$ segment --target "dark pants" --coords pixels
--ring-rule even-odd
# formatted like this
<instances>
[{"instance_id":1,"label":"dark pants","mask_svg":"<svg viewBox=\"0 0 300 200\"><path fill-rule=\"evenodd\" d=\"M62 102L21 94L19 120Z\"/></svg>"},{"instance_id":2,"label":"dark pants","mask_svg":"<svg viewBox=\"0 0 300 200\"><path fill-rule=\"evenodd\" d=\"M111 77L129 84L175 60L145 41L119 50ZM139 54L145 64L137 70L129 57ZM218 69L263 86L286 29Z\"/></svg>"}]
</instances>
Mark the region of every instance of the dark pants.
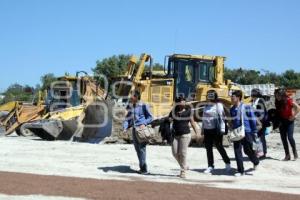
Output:
<instances>
[{"instance_id":1,"label":"dark pants","mask_svg":"<svg viewBox=\"0 0 300 200\"><path fill-rule=\"evenodd\" d=\"M296 144L293 136L294 132L294 121L284 120L282 120L282 122L280 126L280 133L282 142L284 147L285 153L287 156L290 155L289 151L288 140L292 148L294 155L296 152Z\"/></svg>"},{"instance_id":2,"label":"dark pants","mask_svg":"<svg viewBox=\"0 0 300 200\"><path fill-rule=\"evenodd\" d=\"M147 171L148 169L147 170L146 157L146 143L139 143L136 136L135 130L134 128L132 133L133 139L133 143L138 157L140 170L143 171Z\"/></svg>"},{"instance_id":3,"label":"dark pants","mask_svg":"<svg viewBox=\"0 0 300 200\"><path fill-rule=\"evenodd\" d=\"M264 156L266 156L267 152L267 146L265 132L266 128L264 126L260 132L259 130L258 136L260 139L262 143Z\"/></svg>"},{"instance_id":4,"label":"dark pants","mask_svg":"<svg viewBox=\"0 0 300 200\"><path fill-rule=\"evenodd\" d=\"M214 143L216 147L221 156L222 156L223 160L226 164L230 164L230 159L227 154L223 146L223 135L220 135L215 132L217 132L216 129L212 129L212 130L205 129L204 132L204 141L207 153L208 167L213 167L214 169L214 162L213 147Z\"/></svg>"},{"instance_id":5,"label":"dark pants","mask_svg":"<svg viewBox=\"0 0 300 200\"><path fill-rule=\"evenodd\" d=\"M240 141L234 142L234 148L235 156L237 164L238 172L240 173L244 173L243 157L242 148L244 149L244 153L248 156L250 160L254 165L258 165L259 163L259 159L257 158L255 153L253 149L253 135L251 134L247 134L246 132L245 138L244 138Z\"/></svg>"}]
</instances>

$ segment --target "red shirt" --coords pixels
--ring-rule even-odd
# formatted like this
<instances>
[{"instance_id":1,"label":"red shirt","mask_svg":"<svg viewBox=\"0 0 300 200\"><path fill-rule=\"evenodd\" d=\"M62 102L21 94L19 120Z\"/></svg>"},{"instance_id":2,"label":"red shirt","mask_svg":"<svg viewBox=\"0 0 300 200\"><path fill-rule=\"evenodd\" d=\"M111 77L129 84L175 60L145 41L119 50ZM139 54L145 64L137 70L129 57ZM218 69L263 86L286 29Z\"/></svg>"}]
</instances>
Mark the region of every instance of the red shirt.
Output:
<instances>
[{"instance_id":1,"label":"red shirt","mask_svg":"<svg viewBox=\"0 0 300 200\"><path fill-rule=\"evenodd\" d=\"M289 119L292 115L293 104L293 100L290 98L287 99L287 104L281 109L280 113L281 117L285 119Z\"/></svg>"}]
</instances>

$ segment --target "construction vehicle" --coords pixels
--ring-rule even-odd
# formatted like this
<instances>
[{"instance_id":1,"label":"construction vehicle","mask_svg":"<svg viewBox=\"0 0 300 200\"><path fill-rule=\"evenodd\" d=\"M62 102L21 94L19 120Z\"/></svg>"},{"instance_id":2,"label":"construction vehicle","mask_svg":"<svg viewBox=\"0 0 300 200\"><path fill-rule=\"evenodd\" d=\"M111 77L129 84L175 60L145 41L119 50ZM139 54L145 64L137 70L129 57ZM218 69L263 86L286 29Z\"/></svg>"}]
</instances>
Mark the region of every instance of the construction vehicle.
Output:
<instances>
[{"instance_id":1,"label":"construction vehicle","mask_svg":"<svg viewBox=\"0 0 300 200\"><path fill-rule=\"evenodd\" d=\"M51 86L50 90L48 92L48 96L46 106L48 112L42 119L29 123L24 124L24 128L28 129L41 138L47 140L69 140L73 139L81 142L98 143L105 137L110 135L112 126L111 106L109 100L105 100L107 95L105 90L101 89L95 81L85 73L85 76L79 76L79 72L74 76L66 76L58 78Z\"/></svg>"},{"instance_id":2,"label":"construction vehicle","mask_svg":"<svg viewBox=\"0 0 300 200\"><path fill-rule=\"evenodd\" d=\"M194 55L176 54L165 57L165 63L163 73L161 71L155 72L151 67L153 62L151 56L146 54L142 54L139 60L134 56L130 59L126 73L123 75L115 78L113 86L113 96L118 101L117 105L121 106L128 103L129 97L133 90L139 90L141 93L141 101L146 103L149 105L154 118L152 125L156 127L156 131L158 136L156 140L160 142L158 125L168 116L172 109L175 98L179 96L182 96L186 98L188 103L195 111L196 119L200 120L204 106L206 102L207 92L210 90L215 90L218 94L220 101L224 102L226 112L228 115L231 104L231 93L236 90L241 90L237 85L228 80L224 80L224 65L225 57L219 56L210 56ZM243 97L244 102L249 103L251 98L245 98L245 94ZM128 134L123 138L129 141L131 136ZM193 134L193 139L196 139L195 134Z\"/></svg>"},{"instance_id":3,"label":"construction vehicle","mask_svg":"<svg viewBox=\"0 0 300 200\"><path fill-rule=\"evenodd\" d=\"M169 114L173 104L174 99L178 96L184 96L189 101L195 103L206 102L206 95L208 90L215 90L218 94L220 99L224 104L229 106L231 104L230 95L235 90L240 90L240 88L229 80L224 80L224 65L225 57L219 56L210 56L192 55L176 54L166 57L165 60L164 74L155 74L151 67L152 59L150 55L142 54L139 60L135 57L131 57L126 74L115 79L114 90L116 98L124 97L118 101L126 102L131 91L138 89L141 93L141 100L150 105L153 115L157 118L163 117ZM145 64L149 62L149 67L145 71Z\"/></svg>"},{"instance_id":4,"label":"construction vehicle","mask_svg":"<svg viewBox=\"0 0 300 200\"><path fill-rule=\"evenodd\" d=\"M32 121L37 120L42 118L45 113L45 109L44 100L41 92L39 92L38 98L36 102L29 103L17 101L14 101L6 103L0 106L0 122L1 132L5 134L5 135L9 135L13 133L15 130L18 135L28 136L33 134L22 126L24 125L22 124Z\"/></svg>"}]
</instances>

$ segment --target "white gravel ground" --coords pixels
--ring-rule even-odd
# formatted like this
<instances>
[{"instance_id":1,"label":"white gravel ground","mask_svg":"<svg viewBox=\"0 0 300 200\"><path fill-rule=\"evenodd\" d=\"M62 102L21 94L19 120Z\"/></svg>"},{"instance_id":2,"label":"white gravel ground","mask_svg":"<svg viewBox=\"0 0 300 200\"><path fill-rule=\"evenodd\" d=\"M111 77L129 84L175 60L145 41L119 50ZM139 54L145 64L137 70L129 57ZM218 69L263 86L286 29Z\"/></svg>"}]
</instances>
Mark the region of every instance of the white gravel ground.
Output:
<instances>
[{"instance_id":1,"label":"white gravel ground","mask_svg":"<svg viewBox=\"0 0 300 200\"><path fill-rule=\"evenodd\" d=\"M216 168L215 175L207 175L202 172L207 167L206 152L204 148L189 148L188 157L188 161L190 168L186 180L178 179L179 168L171 154L171 150L170 146L147 146L147 157L149 168L151 175L143 176L133 172L138 169L137 160L133 145L97 145L59 141L52 142L42 141L37 138L28 138L13 136L0 138L0 171L31 173L45 175L53 175L102 179L135 180L197 184L207 185L213 187L244 189L269 191L296 194L300 194L300 160L286 162L280 161L284 156L284 152L280 141L279 134L273 134L267 137L270 146L268 155L269 159L262 161L261 165L257 171L250 171L246 176L238 178L234 177L233 174L226 174L224 170L224 164L220 158L219 154L215 151L215 164ZM228 147L227 151L230 157L234 158L233 147ZM245 162L245 169L253 168L251 162ZM298 147L300 147L300 134L295 134ZM236 164L233 158L232 163L232 167L236 168ZM31 197L21 197L25 200ZM0 198L5 197L0 195Z\"/></svg>"}]
</instances>

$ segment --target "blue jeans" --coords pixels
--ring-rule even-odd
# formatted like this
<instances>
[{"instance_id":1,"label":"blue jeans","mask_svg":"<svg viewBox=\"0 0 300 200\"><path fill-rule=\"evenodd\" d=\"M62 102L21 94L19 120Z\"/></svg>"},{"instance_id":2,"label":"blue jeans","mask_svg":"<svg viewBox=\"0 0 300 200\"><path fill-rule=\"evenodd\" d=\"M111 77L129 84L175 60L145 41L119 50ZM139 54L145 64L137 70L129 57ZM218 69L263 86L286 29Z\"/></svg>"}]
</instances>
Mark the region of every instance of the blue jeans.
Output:
<instances>
[{"instance_id":1,"label":"blue jeans","mask_svg":"<svg viewBox=\"0 0 300 200\"><path fill-rule=\"evenodd\" d=\"M280 132L281 138L284 148L286 156L290 155L288 142L288 140L292 148L293 153L295 154L296 152L296 144L293 136L294 132L294 121L284 120L282 120L282 124L280 126Z\"/></svg>"},{"instance_id":2,"label":"blue jeans","mask_svg":"<svg viewBox=\"0 0 300 200\"><path fill-rule=\"evenodd\" d=\"M263 127L261 131L259 131L258 136L259 137L261 141L263 146L263 151L265 157L267 153L267 146L265 133L266 129L266 127Z\"/></svg>"},{"instance_id":3,"label":"blue jeans","mask_svg":"<svg viewBox=\"0 0 300 200\"><path fill-rule=\"evenodd\" d=\"M147 170L146 157L146 143L139 143L139 142L136 137L135 131L134 127L132 133L133 139L133 143L138 157L140 170L143 171L147 171L148 169Z\"/></svg>"},{"instance_id":4,"label":"blue jeans","mask_svg":"<svg viewBox=\"0 0 300 200\"><path fill-rule=\"evenodd\" d=\"M250 160L254 165L258 165L259 163L259 159L257 158L255 153L252 147L253 139L253 135L249 133L246 133L244 138L240 141L234 142L234 151L237 164L238 172L240 173L244 173L243 157L242 148L244 149L244 153L248 156Z\"/></svg>"}]
</instances>

